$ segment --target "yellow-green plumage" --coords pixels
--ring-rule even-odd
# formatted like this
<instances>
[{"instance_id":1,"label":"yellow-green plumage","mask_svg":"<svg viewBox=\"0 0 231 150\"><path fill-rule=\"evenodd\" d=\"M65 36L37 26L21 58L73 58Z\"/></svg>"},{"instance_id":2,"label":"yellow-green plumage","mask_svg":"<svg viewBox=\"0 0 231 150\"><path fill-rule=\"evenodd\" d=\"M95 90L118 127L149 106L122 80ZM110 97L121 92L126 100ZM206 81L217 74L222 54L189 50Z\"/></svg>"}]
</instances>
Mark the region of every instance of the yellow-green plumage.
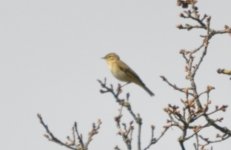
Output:
<instances>
[{"instance_id":1,"label":"yellow-green plumage","mask_svg":"<svg viewBox=\"0 0 231 150\"><path fill-rule=\"evenodd\" d=\"M149 89L146 86L136 73L126 64L121 60L120 61L120 57L115 53L110 53L103 57L106 61L111 72L118 80L123 81L128 83L132 83L132 82L140 86L152 96L154 96L154 93Z\"/></svg>"}]
</instances>

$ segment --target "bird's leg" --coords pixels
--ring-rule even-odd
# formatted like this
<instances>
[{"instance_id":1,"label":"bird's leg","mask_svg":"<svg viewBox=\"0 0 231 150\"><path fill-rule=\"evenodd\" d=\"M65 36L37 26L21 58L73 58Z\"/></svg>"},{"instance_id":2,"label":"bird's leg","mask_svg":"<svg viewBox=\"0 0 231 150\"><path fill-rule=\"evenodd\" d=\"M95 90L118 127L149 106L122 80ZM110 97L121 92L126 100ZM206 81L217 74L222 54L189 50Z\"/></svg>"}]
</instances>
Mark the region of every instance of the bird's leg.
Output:
<instances>
[{"instance_id":1,"label":"bird's leg","mask_svg":"<svg viewBox=\"0 0 231 150\"><path fill-rule=\"evenodd\" d=\"M122 92L122 87L126 86L128 84L132 82L128 82L123 85L118 84L117 92L120 93Z\"/></svg>"},{"instance_id":2,"label":"bird's leg","mask_svg":"<svg viewBox=\"0 0 231 150\"><path fill-rule=\"evenodd\" d=\"M125 83L125 84L121 86L121 88L131 83L132 82L129 82Z\"/></svg>"}]
</instances>

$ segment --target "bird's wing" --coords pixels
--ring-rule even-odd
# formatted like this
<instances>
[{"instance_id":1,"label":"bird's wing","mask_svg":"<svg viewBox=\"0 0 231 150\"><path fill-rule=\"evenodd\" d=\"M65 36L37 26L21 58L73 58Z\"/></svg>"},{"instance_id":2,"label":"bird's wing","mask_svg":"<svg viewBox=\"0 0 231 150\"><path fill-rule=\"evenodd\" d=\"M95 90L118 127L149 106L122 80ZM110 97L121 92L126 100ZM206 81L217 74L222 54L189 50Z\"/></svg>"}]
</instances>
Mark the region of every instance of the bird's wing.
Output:
<instances>
[{"instance_id":1,"label":"bird's wing","mask_svg":"<svg viewBox=\"0 0 231 150\"><path fill-rule=\"evenodd\" d=\"M118 66L121 70L125 72L129 77L133 79L132 81L139 85L144 86L145 85L138 75L137 76L136 72L131 69L127 64L122 61L119 61Z\"/></svg>"}]
</instances>

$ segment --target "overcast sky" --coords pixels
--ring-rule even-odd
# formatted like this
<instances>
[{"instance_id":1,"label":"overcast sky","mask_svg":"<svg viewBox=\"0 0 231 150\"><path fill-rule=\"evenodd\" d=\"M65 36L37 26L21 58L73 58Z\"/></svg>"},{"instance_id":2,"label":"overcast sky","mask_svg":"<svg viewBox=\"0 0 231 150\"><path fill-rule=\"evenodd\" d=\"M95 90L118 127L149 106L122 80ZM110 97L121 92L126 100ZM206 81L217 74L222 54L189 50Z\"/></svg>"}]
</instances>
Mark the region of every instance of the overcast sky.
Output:
<instances>
[{"instance_id":1,"label":"overcast sky","mask_svg":"<svg viewBox=\"0 0 231 150\"><path fill-rule=\"evenodd\" d=\"M63 139L70 133L74 121L79 122L79 128L85 138L93 122L100 118L103 123L99 133L91 144L89 149L96 150L113 149L116 144L124 148L122 139L118 136L114 120L119 108L110 94L100 94L97 79L107 78L109 83L117 85L118 81L113 78L101 57L110 52L116 52L131 67L136 71L146 84L157 96L151 97L141 88L132 84L125 87L123 91L132 93L130 99L135 111L140 113L144 120L143 145L149 142L150 132L149 128L150 124L156 124L158 135L168 116L163 112L163 108L170 103L179 105L179 99L184 96L169 88L158 76L165 75L169 80L182 86L187 85L184 76L184 61L179 54L179 50L183 48L196 48L200 42L199 33L193 32L179 31L174 27L182 21L178 16L180 10L176 5L176 0L113 0L19 0L1 0L0 5L0 116L1 120L0 129L0 149L5 150L15 149L20 150L40 150L49 149L64 150L65 148L47 141L43 136L45 131L38 121L36 114L41 113L50 128L57 136ZM223 76L216 73L217 68L231 68L231 36L216 36L211 42L209 52L200 69L197 79L199 90L203 90L208 84L217 87L211 95L214 104L230 104L230 95L231 83L227 76ZM200 9L212 16L211 26L222 30L225 24L231 25L230 10L231 1L227 0L218 0L214 1L202 0ZM177 141L178 129L171 129L159 143L151 149L169 149L173 147L179 148ZM217 149L226 149L231 145L229 140L216 145ZM223 123L231 128L230 117L231 113L230 108L225 114L226 119Z\"/></svg>"}]
</instances>

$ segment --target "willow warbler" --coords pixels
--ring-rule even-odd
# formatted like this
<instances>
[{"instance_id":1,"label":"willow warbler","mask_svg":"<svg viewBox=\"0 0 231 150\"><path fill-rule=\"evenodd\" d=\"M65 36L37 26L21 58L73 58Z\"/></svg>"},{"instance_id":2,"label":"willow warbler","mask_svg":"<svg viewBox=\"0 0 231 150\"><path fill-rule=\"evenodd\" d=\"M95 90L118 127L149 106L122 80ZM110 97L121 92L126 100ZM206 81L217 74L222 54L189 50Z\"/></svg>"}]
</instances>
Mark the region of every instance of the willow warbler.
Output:
<instances>
[{"instance_id":1,"label":"willow warbler","mask_svg":"<svg viewBox=\"0 0 231 150\"><path fill-rule=\"evenodd\" d=\"M127 84L132 83L134 83L138 85L144 89L150 96L154 96L154 93L149 89L147 87L137 74L126 64L121 60L120 61L120 57L115 53L110 53L103 57L103 59L105 59L109 68L111 72L114 76L116 78L121 81L127 82Z\"/></svg>"}]
</instances>

